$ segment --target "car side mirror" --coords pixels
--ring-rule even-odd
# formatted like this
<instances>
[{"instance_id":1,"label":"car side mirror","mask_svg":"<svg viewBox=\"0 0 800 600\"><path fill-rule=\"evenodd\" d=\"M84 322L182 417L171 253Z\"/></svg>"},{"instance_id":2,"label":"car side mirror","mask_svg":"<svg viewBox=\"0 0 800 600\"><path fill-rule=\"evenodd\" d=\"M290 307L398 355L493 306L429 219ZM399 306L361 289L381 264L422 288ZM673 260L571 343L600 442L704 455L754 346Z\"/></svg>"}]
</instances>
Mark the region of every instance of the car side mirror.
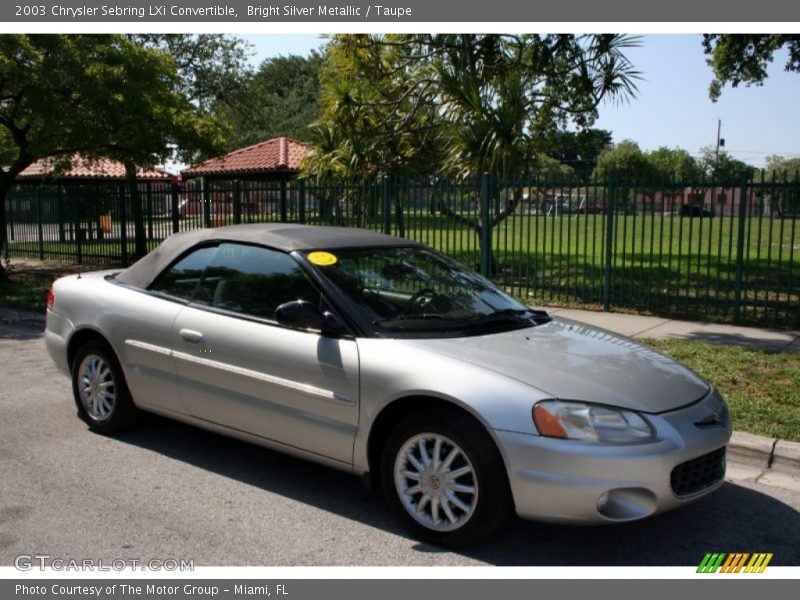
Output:
<instances>
[{"instance_id":1,"label":"car side mirror","mask_svg":"<svg viewBox=\"0 0 800 600\"><path fill-rule=\"evenodd\" d=\"M346 328L341 319L333 313L328 311L323 313L312 303L301 299L280 304L275 311L275 319L279 324L296 329L317 330L324 335L337 335L345 332Z\"/></svg>"}]
</instances>

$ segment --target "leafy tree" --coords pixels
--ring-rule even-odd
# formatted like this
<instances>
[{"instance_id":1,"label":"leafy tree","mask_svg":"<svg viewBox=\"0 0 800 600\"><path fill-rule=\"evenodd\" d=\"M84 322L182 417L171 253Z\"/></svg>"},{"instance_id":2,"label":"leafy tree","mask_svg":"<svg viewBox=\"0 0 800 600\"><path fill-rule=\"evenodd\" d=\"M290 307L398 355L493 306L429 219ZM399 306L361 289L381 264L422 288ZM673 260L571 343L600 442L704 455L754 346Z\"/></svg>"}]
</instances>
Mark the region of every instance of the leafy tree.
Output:
<instances>
[{"instance_id":1,"label":"leafy tree","mask_svg":"<svg viewBox=\"0 0 800 600\"><path fill-rule=\"evenodd\" d=\"M73 154L79 153L90 159L105 156L125 163L131 185L136 233L136 254L146 252L141 206L135 182L135 166L153 166L168 156L172 145L178 145L185 156L218 146L222 130L211 117L199 113L198 106L183 94L174 59L163 51L119 35L0 35L0 160L0 227L0 251L6 246L5 197L21 171L40 158L53 157L65 164Z\"/></svg>"},{"instance_id":2,"label":"leafy tree","mask_svg":"<svg viewBox=\"0 0 800 600\"><path fill-rule=\"evenodd\" d=\"M697 160L686 149L662 147L647 154L647 158L655 178L655 184L660 187L668 189L675 185L682 187L688 184L696 184L703 178L703 172Z\"/></svg>"},{"instance_id":3,"label":"leafy tree","mask_svg":"<svg viewBox=\"0 0 800 600\"><path fill-rule=\"evenodd\" d=\"M772 179L773 175L776 181L797 182L800 175L800 157L786 158L779 155L769 155L766 159L765 177Z\"/></svg>"},{"instance_id":4,"label":"leafy tree","mask_svg":"<svg viewBox=\"0 0 800 600\"><path fill-rule=\"evenodd\" d=\"M572 168L578 178L582 181L588 181L590 175L596 165L598 157L603 150L612 144L612 133L606 130L590 128L582 131L560 131L555 133L547 143L547 155Z\"/></svg>"},{"instance_id":5,"label":"leafy tree","mask_svg":"<svg viewBox=\"0 0 800 600\"><path fill-rule=\"evenodd\" d=\"M649 163L653 179L651 183L653 193L660 192L664 201L668 201L666 208L670 206L674 207L676 202L684 203L686 199L684 192L688 186L696 193L698 198L704 198L706 188L705 175L698 161L686 149L661 147L648 153L646 157Z\"/></svg>"},{"instance_id":6,"label":"leafy tree","mask_svg":"<svg viewBox=\"0 0 800 600\"><path fill-rule=\"evenodd\" d=\"M320 115L320 70L324 60L321 54L313 52L307 57L295 55L274 57L264 61L256 72L248 75L241 85L230 97L216 105L215 112L222 121L228 123L231 129L228 139L228 150L236 149L278 136L286 136L310 142L313 135L309 127Z\"/></svg>"},{"instance_id":7,"label":"leafy tree","mask_svg":"<svg viewBox=\"0 0 800 600\"><path fill-rule=\"evenodd\" d=\"M701 149L701 155L699 160L699 164L706 178L715 184L730 186L739 184L743 176L751 178L756 171L755 167L735 158L725 151L720 151L718 155L713 147L708 146Z\"/></svg>"},{"instance_id":8,"label":"leafy tree","mask_svg":"<svg viewBox=\"0 0 800 600\"><path fill-rule=\"evenodd\" d=\"M92 158L108 157L122 162L125 166L134 224L135 256L143 256L147 251L143 212L136 172L138 166L154 166L177 153L178 158L188 161L200 154L216 153L224 147L223 129L213 116L203 111L187 95L173 57L164 51L121 37L114 41L110 50L100 56L90 68L94 83L94 93L84 99L84 110L93 116L93 127L85 132L85 148L82 155Z\"/></svg>"},{"instance_id":9,"label":"leafy tree","mask_svg":"<svg viewBox=\"0 0 800 600\"><path fill-rule=\"evenodd\" d=\"M646 155L635 141L627 139L610 146L603 150L598 157L596 166L593 172L593 179L597 181L602 182L613 176L617 182L637 182L648 179L652 174L651 164Z\"/></svg>"},{"instance_id":10,"label":"leafy tree","mask_svg":"<svg viewBox=\"0 0 800 600\"><path fill-rule=\"evenodd\" d=\"M765 193L765 199L769 204L771 210L781 213L787 209L797 210L800 205L800 189L797 184L800 180L800 157L787 158L777 155L771 155L766 158L766 168L756 180L766 183L778 184Z\"/></svg>"},{"instance_id":11,"label":"leafy tree","mask_svg":"<svg viewBox=\"0 0 800 600\"><path fill-rule=\"evenodd\" d=\"M323 114L317 132L325 135L326 149L320 144L306 166L306 175L322 175L332 168L351 176L380 173L418 174L431 173L473 179L485 171L496 180L514 178L518 183L554 165L547 158L547 141L570 126L581 131L593 125L599 104L605 100L624 100L634 95L637 74L623 54L637 40L617 35L422 35L336 36L329 45L323 76ZM517 183L503 208L493 212L491 223L450 210L443 201L438 207L449 217L469 224L478 233L510 216L523 196L523 185Z\"/></svg>"},{"instance_id":12,"label":"leafy tree","mask_svg":"<svg viewBox=\"0 0 800 600\"><path fill-rule=\"evenodd\" d=\"M730 84L733 88L744 82L745 86L762 85L767 76L767 67L773 60L775 52L785 47L789 55L784 68L787 72L800 72L800 34L705 34L703 41L704 52L709 57L707 61L715 74L709 89L709 94L712 100L717 101L725 84Z\"/></svg>"},{"instance_id":13,"label":"leafy tree","mask_svg":"<svg viewBox=\"0 0 800 600\"><path fill-rule=\"evenodd\" d=\"M642 151L638 144L632 140L626 139L603 150L598 157L596 166L592 173L591 179L595 185L604 186L611 182L618 198L617 206L622 208L635 201L635 195L640 192L648 195L652 193L652 187L655 170L646 153Z\"/></svg>"},{"instance_id":14,"label":"leafy tree","mask_svg":"<svg viewBox=\"0 0 800 600\"><path fill-rule=\"evenodd\" d=\"M755 167L735 158L725 151L716 152L715 147L702 147L698 164L703 175L703 184L695 186L694 193L696 198L705 198L707 191L711 188L716 199L716 203L722 204L726 189L735 187L740 185L743 178L751 180L756 171Z\"/></svg>"},{"instance_id":15,"label":"leafy tree","mask_svg":"<svg viewBox=\"0 0 800 600\"><path fill-rule=\"evenodd\" d=\"M222 34L132 34L127 36L138 44L170 55L174 61L177 77L174 82L176 90L189 100L197 113L205 115L212 114L218 121L225 122L219 113L221 107L229 106L237 102L241 90L251 74L247 64L247 59L250 48L242 39ZM201 151L190 157L185 157L187 162L195 163L210 156Z\"/></svg>"},{"instance_id":16,"label":"leafy tree","mask_svg":"<svg viewBox=\"0 0 800 600\"><path fill-rule=\"evenodd\" d=\"M109 130L119 134L122 141L127 135L132 142L115 148L114 155L125 164L131 197L135 234L135 255L140 256L146 253L142 207L138 187L135 182L135 165L152 165L170 158L189 163L194 163L225 150L223 131L228 134L227 128L212 111L214 107L230 101L241 87L247 72L246 63L248 47L242 39L222 34L132 34L127 37L137 44L163 57L171 57L171 64L158 80L163 83L169 80L169 85L148 87L145 78L138 82L132 80L126 100L131 110L117 114L115 128ZM151 123L147 131L137 130L137 120L140 116ZM169 118L174 118L175 122L170 126Z\"/></svg>"},{"instance_id":17,"label":"leafy tree","mask_svg":"<svg viewBox=\"0 0 800 600\"><path fill-rule=\"evenodd\" d=\"M409 36L335 36L328 45L325 62L320 74L322 115L311 129L315 149L304 170L306 175L320 177L336 173L350 177L389 172L395 175L405 175L420 171L419 165L429 165L440 155L436 150L441 133L442 118L432 98L412 96L416 89L414 81L418 68L402 68Z\"/></svg>"},{"instance_id":18,"label":"leafy tree","mask_svg":"<svg viewBox=\"0 0 800 600\"><path fill-rule=\"evenodd\" d=\"M174 59L177 76L177 90L192 102L202 112L210 112L214 107L215 103L226 100L240 88L247 73L247 59L249 48L247 44L239 38L221 34L131 34L129 37L138 44L168 53Z\"/></svg>"},{"instance_id":19,"label":"leafy tree","mask_svg":"<svg viewBox=\"0 0 800 600\"><path fill-rule=\"evenodd\" d=\"M114 40L113 36L21 35L0 35L0 253L4 253L7 241L7 228L5 200L18 175L37 159L50 156L58 158L68 156L87 148L86 132L94 126L92 114L85 110L85 100L96 93L95 84L100 77L108 76L108 71L94 77L87 74L102 56L114 51ZM6 277L6 271L0 263L0 277Z\"/></svg>"},{"instance_id":20,"label":"leafy tree","mask_svg":"<svg viewBox=\"0 0 800 600\"><path fill-rule=\"evenodd\" d=\"M565 163L545 154L539 154L533 168L533 172L541 181L558 184L570 181L575 173L575 169L572 166Z\"/></svg>"},{"instance_id":21,"label":"leafy tree","mask_svg":"<svg viewBox=\"0 0 800 600\"><path fill-rule=\"evenodd\" d=\"M530 172L547 148L546 141L569 125L585 130L597 117L597 108L604 99L626 99L634 94L637 74L624 56L624 50L637 42L627 36L521 35L427 35L336 36L330 45L325 70L323 100L325 108L323 119L345 129L353 143L353 150L368 149L377 159L355 156L351 167L362 172L393 171L399 166L469 176L486 171L499 176L522 175ZM431 147L437 150L433 163L419 158Z\"/></svg>"}]
</instances>

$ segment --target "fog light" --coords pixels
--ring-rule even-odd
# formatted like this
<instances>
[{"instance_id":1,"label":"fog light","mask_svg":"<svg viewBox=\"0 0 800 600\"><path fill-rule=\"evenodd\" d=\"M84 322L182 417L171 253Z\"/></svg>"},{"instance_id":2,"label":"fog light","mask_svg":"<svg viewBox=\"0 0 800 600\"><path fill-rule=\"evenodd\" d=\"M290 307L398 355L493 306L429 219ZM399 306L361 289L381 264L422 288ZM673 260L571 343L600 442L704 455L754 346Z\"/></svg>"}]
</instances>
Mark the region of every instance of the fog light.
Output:
<instances>
[{"instance_id":1,"label":"fog light","mask_svg":"<svg viewBox=\"0 0 800 600\"><path fill-rule=\"evenodd\" d=\"M653 492L645 488L616 488L600 495L597 502L597 511L609 520L618 521L626 521L640 519L653 513L656 508L656 498Z\"/></svg>"}]
</instances>

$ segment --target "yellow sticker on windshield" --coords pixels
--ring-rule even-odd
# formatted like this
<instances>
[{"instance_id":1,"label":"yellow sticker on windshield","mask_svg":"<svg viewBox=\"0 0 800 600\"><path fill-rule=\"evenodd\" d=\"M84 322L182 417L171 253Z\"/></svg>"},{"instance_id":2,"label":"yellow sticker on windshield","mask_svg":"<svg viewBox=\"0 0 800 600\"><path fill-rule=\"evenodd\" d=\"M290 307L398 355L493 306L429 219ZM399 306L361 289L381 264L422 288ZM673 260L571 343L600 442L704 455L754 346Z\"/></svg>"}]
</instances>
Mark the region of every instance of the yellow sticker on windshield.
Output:
<instances>
[{"instance_id":1,"label":"yellow sticker on windshield","mask_svg":"<svg viewBox=\"0 0 800 600\"><path fill-rule=\"evenodd\" d=\"M310 262L315 265L320 266L328 266L332 265L336 263L338 259L334 254L324 251L316 251L310 253L307 257Z\"/></svg>"}]
</instances>

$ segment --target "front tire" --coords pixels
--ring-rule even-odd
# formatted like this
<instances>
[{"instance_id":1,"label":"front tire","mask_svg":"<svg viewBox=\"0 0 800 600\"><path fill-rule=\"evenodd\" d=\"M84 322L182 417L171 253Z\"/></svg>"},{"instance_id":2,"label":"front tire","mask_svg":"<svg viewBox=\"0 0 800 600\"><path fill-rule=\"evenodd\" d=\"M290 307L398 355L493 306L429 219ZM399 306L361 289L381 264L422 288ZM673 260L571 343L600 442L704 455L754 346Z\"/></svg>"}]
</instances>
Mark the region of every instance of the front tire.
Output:
<instances>
[{"instance_id":1,"label":"front tire","mask_svg":"<svg viewBox=\"0 0 800 600\"><path fill-rule=\"evenodd\" d=\"M139 413L134 405L120 366L113 352L107 345L97 341L89 341L78 350L72 365L72 376L73 392L79 416L92 430L102 433L116 433L124 430L131 426Z\"/></svg>"},{"instance_id":2,"label":"front tire","mask_svg":"<svg viewBox=\"0 0 800 600\"><path fill-rule=\"evenodd\" d=\"M467 416L449 416L433 413L414 416L399 424L390 435L384 448L381 464L382 485L390 506L417 537L439 546L456 547L471 544L486 538L502 525L512 508L504 464L493 442L484 428Z\"/></svg>"}]
</instances>

